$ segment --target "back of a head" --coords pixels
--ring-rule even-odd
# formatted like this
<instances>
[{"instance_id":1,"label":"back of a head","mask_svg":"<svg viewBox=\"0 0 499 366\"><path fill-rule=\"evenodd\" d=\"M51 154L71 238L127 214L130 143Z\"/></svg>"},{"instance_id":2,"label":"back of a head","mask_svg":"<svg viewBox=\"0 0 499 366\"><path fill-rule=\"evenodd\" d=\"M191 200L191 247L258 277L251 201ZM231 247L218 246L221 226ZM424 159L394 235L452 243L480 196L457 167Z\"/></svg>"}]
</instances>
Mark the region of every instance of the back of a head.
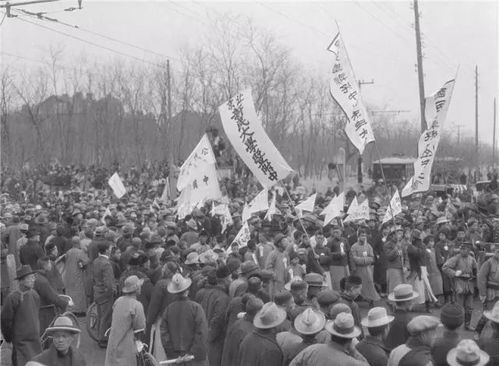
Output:
<instances>
[{"instance_id":1,"label":"back of a head","mask_svg":"<svg viewBox=\"0 0 499 366\"><path fill-rule=\"evenodd\" d=\"M465 313L464 308L460 305L456 303L448 303L443 306L441 310L440 319L443 325L450 330L454 330L460 327L464 322Z\"/></svg>"},{"instance_id":2,"label":"back of a head","mask_svg":"<svg viewBox=\"0 0 499 366\"><path fill-rule=\"evenodd\" d=\"M105 254L106 252L109 248L110 244L107 242L98 242L97 247L99 255L100 254Z\"/></svg>"}]
</instances>

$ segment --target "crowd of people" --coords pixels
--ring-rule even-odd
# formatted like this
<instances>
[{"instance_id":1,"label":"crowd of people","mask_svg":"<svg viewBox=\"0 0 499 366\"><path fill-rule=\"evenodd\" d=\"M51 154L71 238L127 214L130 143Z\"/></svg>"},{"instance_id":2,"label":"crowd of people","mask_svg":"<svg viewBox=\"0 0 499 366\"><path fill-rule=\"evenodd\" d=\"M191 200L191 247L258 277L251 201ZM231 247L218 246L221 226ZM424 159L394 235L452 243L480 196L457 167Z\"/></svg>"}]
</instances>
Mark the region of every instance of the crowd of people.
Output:
<instances>
[{"instance_id":1,"label":"crowd of people","mask_svg":"<svg viewBox=\"0 0 499 366\"><path fill-rule=\"evenodd\" d=\"M338 217L325 225L320 214L340 187L318 195L313 212L296 212L294 206L308 196L302 187L291 186L275 191L277 210L270 218L263 210L246 220L251 234L248 241L234 240L243 226L243 207L259 190L234 188L226 200L232 219L229 225L213 209L210 200L180 220L176 215L175 202L157 199L162 190L160 183L154 190L138 189L117 200L107 188L37 194L35 202L28 197L1 196L2 290L1 329L4 341L12 344L12 365L89 365L78 348L79 322L94 302L98 314L95 337L99 346L106 349L105 365L133 366L144 363L145 343L156 360L176 359L180 364L219 366L318 366L325 365L416 366L439 365L464 366L499 365L499 196L489 191L485 204L479 205L466 194L417 195L403 200L403 213L385 223L381 222L390 199L389 188L381 185L347 190L345 212L352 198L370 203L369 220L344 222ZM362 318L360 308L368 306L367 316ZM493 329L486 337L480 337L486 327ZM476 302L483 304L483 313L475 307ZM478 322L472 322L473 311L478 314ZM437 308L440 316L431 315Z\"/></svg>"}]
</instances>

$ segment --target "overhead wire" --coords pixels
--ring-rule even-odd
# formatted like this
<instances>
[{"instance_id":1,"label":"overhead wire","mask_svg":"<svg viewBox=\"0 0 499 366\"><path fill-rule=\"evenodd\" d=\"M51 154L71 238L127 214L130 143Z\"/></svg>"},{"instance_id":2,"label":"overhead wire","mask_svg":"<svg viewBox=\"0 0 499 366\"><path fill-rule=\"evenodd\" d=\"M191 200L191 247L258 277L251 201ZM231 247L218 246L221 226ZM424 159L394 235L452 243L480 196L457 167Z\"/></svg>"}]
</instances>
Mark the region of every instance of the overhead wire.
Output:
<instances>
[{"instance_id":1,"label":"overhead wire","mask_svg":"<svg viewBox=\"0 0 499 366\"><path fill-rule=\"evenodd\" d=\"M87 29L83 28L80 26L67 23L54 18L48 17L44 15L38 13L34 13L27 11L23 9L19 9L15 11L20 11L28 15L36 18L42 20L46 20L66 26L70 28L74 29L106 39L110 41L114 42L152 54L167 59L177 59L171 56L160 53L125 41L109 36Z\"/></svg>"},{"instance_id":2,"label":"overhead wire","mask_svg":"<svg viewBox=\"0 0 499 366\"><path fill-rule=\"evenodd\" d=\"M164 69L165 67L164 65L143 59L133 55L120 51L111 48L88 40L74 35L69 34L65 32L48 27L39 23L33 22L22 17L17 17L18 20L25 22L44 29L57 33L64 36L68 37L93 46L99 48L127 57L134 59L140 62L152 65L159 68Z\"/></svg>"}]
</instances>

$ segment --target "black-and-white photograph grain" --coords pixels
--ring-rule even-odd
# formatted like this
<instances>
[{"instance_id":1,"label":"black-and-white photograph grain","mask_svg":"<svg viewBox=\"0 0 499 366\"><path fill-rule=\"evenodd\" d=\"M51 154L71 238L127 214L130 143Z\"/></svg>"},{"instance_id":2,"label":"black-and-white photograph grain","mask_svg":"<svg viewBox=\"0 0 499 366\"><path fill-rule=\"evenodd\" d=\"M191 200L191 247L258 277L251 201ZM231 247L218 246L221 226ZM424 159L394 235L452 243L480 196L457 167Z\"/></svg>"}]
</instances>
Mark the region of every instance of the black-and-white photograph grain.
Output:
<instances>
[{"instance_id":1,"label":"black-and-white photograph grain","mask_svg":"<svg viewBox=\"0 0 499 366\"><path fill-rule=\"evenodd\" d=\"M0 365L13 366L499 366L499 168L497 102L499 87L499 0L326 0L322 1L94 0L0 0Z\"/></svg>"}]
</instances>

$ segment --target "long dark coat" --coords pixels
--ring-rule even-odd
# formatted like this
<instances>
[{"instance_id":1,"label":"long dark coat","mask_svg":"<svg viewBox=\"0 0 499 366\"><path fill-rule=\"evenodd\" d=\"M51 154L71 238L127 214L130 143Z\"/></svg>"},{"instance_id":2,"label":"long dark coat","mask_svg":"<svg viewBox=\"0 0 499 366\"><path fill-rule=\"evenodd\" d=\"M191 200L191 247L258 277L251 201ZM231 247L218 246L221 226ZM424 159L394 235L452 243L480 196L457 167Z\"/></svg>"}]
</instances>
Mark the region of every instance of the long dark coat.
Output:
<instances>
[{"instance_id":1,"label":"long dark coat","mask_svg":"<svg viewBox=\"0 0 499 366\"><path fill-rule=\"evenodd\" d=\"M226 366L239 365L239 353L240 345L244 338L255 329L251 321L246 318L236 320L228 329L223 347L223 351L222 355L221 366Z\"/></svg>"},{"instance_id":2,"label":"long dark coat","mask_svg":"<svg viewBox=\"0 0 499 366\"><path fill-rule=\"evenodd\" d=\"M431 351L434 363L434 366L447 366L446 356L449 350L457 346L461 338L460 334L456 331L452 331L445 329L441 336L436 338L435 339L432 345Z\"/></svg>"},{"instance_id":3,"label":"long dark coat","mask_svg":"<svg viewBox=\"0 0 499 366\"><path fill-rule=\"evenodd\" d=\"M245 337L240 346L239 354L240 366L272 366L281 365L283 361L283 353L276 341L275 336L272 332L272 330L267 331L256 329Z\"/></svg>"},{"instance_id":4,"label":"long dark coat","mask_svg":"<svg viewBox=\"0 0 499 366\"><path fill-rule=\"evenodd\" d=\"M176 358L188 354L193 355L196 361L201 361L206 360L207 354L207 332L208 334L206 319L203 309L199 304L186 298L177 298L167 307L162 316L162 321L160 327L162 343L168 358Z\"/></svg>"},{"instance_id":5,"label":"long dark coat","mask_svg":"<svg viewBox=\"0 0 499 366\"><path fill-rule=\"evenodd\" d=\"M382 342L378 339L367 334L364 339L358 343L356 347L359 352L364 356L371 366L386 366L388 361L389 351Z\"/></svg>"},{"instance_id":6,"label":"long dark coat","mask_svg":"<svg viewBox=\"0 0 499 366\"><path fill-rule=\"evenodd\" d=\"M391 325L389 332L385 341L386 347L391 350L392 350L398 346L405 343L409 337L409 333L407 329L407 325L412 319L416 314L400 309L396 309L394 315L394 320Z\"/></svg>"},{"instance_id":7,"label":"long dark coat","mask_svg":"<svg viewBox=\"0 0 499 366\"><path fill-rule=\"evenodd\" d=\"M40 297L40 308L39 312L40 326L40 335L42 334L58 314L65 311L68 303L67 299L60 297L47 278L44 271L39 271L36 276L34 288Z\"/></svg>"},{"instance_id":8,"label":"long dark coat","mask_svg":"<svg viewBox=\"0 0 499 366\"><path fill-rule=\"evenodd\" d=\"M199 291L196 296L196 300L202 307L205 313L208 325L208 358L211 366L220 366L226 330L226 315L230 300L225 288L223 285L208 285Z\"/></svg>"},{"instance_id":9,"label":"long dark coat","mask_svg":"<svg viewBox=\"0 0 499 366\"><path fill-rule=\"evenodd\" d=\"M40 301L38 293L32 289L24 292L16 291L8 295L3 306L1 314L1 327L5 340L13 343L12 360L14 366L23 366L31 359L42 351L40 339L39 313Z\"/></svg>"}]
</instances>

